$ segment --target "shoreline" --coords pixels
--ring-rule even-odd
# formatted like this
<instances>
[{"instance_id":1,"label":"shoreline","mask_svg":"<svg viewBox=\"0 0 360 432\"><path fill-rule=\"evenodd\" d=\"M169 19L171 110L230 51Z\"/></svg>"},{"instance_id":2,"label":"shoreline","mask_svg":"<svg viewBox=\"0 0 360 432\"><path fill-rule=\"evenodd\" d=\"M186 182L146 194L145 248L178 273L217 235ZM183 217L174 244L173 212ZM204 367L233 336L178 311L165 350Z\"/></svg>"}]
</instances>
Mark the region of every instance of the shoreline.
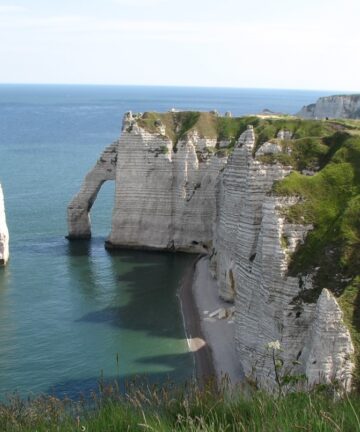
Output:
<instances>
[{"instance_id":1,"label":"shoreline","mask_svg":"<svg viewBox=\"0 0 360 432\"><path fill-rule=\"evenodd\" d=\"M216 375L214 364L212 349L206 341L201 324L200 315L193 291L193 283L197 264L204 256L199 254L188 268L180 284L179 295L180 304L189 351L193 353L194 359L194 366L196 379L200 386L204 386L208 381L213 379Z\"/></svg>"},{"instance_id":2,"label":"shoreline","mask_svg":"<svg viewBox=\"0 0 360 432\"><path fill-rule=\"evenodd\" d=\"M194 355L196 378L200 385L204 385L207 380L215 378L219 386L224 381L234 386L244 383L244 375L235 347L235 333L234 320L232 314L222 319L211 316L213 312L221 309L227 311L233 308L233 305L219 298L217 284L210 274L209 269L209 257L200 254L192 263L183 278L180 290L180 301L189 349Z\"/></svg>"}]
</instances>

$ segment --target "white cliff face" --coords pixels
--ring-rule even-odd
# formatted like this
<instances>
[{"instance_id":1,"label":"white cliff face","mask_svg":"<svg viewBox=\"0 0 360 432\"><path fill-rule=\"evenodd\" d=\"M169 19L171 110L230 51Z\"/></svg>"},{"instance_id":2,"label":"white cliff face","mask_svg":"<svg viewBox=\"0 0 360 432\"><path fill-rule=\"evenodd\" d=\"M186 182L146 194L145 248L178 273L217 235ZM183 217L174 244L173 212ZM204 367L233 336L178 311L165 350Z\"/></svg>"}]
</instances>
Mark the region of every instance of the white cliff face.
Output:
<instances>
[{"instance_id":1,"label":"white cliff face","mask_svg":"<svg viewBox=\"0 0 360 432\"><path fill-rule=\"evenodd\" d=\"M217 176L226 163L226 157L219 157L210 151L215 148L216 140L202 138L195 132L191 132L174 147L174 143L159 130L158 134L150 133L134 124L129 130L124 130L118 145L118 161L116 173L116 193L111 234L107 246L182 250L192 252L206 252L212 243L212 229L215 212L215 185Z\"/></svg>"},{"instance_id":2,"label":"white cliff face","mask_svg":"<svg viewBox=\"0 0 360 432\"><path fill-rule=\"evenodd\" d=\"M284 210L297 202L297 198L282 198L271 195L270 191L274 181L282 178L289 173L291 168L278 165L266 165L259 162L252 155L255 138L251 128L241 136L227 166L219 179L217 217L215 226L212 265L213 271L218 281L220 296L235 303L235 330L236 346L245 374L257 380L260 386L270 389L275 386L275 373L272 357L266 346L269 342L279 340L283 351L280 355L284 361L284 368L294 373L306 373L310 383L319 382L319 368L323 373L322 380L327 382L335 376L348 386L351 381L351 371L354 366L351 360L352 347L350 337L342 321L340 310L333 297L327 302L320 296L318 306L314 303L305 303L298 300L300 291L313 288L311 275L300 278L287 276L289 258L299 244L304 241L311 226L289 224L284 217ZM256 153L260 155L279 150L266 143ZM295 368L292 363L297 359L302 363ZM313 364L315 356L318 360Z\"/></svg>"},{"instance_id":3,"label":"white cliff face","mask_svg":"<svg viewBox=\"0 0 360 432\"><path fill-rule=\"evenodd\" d=\"M108 180L115 180L115 176L117 160L117 150L118 142L115 142L104 150L96 164L86 176L79 192L72 200L68 207L68 226L69 232L68 237L69 239L78 238L91 238L90 210L103 183Z\"/></svg>"},{"instance_id":4,"label":"white cliff face","mask_svg":"<svg viewBox=\"0 0 360 432\"><path fill-rule=\"evenodd\" d=\"M240 259L245 261L247 265L251 264L255 258L257 242L262 220L262 206L266 193L270 191L274 181L282 178L291 170L280 165L265 165L256 160L253 156L253 151L255 144L255 135L251 125L246 132L242 134L227 165L220 179L218 198L219 200L217 221L214 232L215 255L212 260L212 267L218 281L220 296L229 301L234 301L237 283L235 263ZM265 143L258 151L260 155L278 151L278 144ZM235 255L242 253L241 258Z\"/></svg>"},{"instance_id":5,"label":"white cliff face","mask_svg":"<svg viewBox=\"0 0 360 432\"><path fill-rule=\"evenodd\" d=\"M312 226L290 224L285 217L286 209L297 203L299 198L274 196L271 191L274 182L283 178L292 171L292 167L278 164L264 164L264 155L281 153L282 147L279 140L291 138L291 131L281 131L275 141L265 143L255 152L255 136L252 125L241 135L229 160L216 151L226 144L201 136L194 127L175 144L166 134L166 127L159 121L155 121L155 133L139 126L138 118L129 113L124 117L123 130L120 140L106 149L95 166L86 177L81 189L68 206L69 238L90 237L89 212L103 181L116 180L112 229L107 243L108 247L149 248L204 253L208 252L211 258L211 271L219 286L219 294L223 299L235 303L235 343L239 360L247 376L255 378L262 387L272 389L276 383L272 357L266 347L269 342L280 340L285 370L306 375L310 384L320 381L328 382L335 378L350 389L351 381L353 345L335 298L325 289L316 303L305 303L301 298L302 292L313 288L313 275L287 276L291 255L304 240ZM301 364L293 366L295 360Z\"/></svg>"},{"instance_id":6,"label":"white cliff face","mask_svg":"<svg viewBox=\"0 0 360 432\"><path fill-rule=\"evenodd\" d=\"M9 258L9 234L6 222L5 208L4 203L4 198L2 188L0 184L0 266L5 265Z\"/></svg>"},{"instance_id":7,"label":"white cliff face","mask_svg":"<svg viewBox=\"0 0 360 432\"><path fill-rule=\"evenodd\" d=\"M297 115L300 117L307 119L314 118L322 119L329 118L360 118L360 95L337 95L333 96L319 98L317 102L303 107Z\"/></svg>"}]
</instances>

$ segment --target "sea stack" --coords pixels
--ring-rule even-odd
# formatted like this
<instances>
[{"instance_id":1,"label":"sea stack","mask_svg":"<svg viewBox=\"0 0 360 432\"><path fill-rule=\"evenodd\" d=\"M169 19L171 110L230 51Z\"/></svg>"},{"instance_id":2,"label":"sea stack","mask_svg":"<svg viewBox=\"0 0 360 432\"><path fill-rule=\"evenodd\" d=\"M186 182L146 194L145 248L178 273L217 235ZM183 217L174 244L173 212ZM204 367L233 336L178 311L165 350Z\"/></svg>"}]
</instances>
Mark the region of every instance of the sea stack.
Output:
<instances>
[{"instance_id":1,"label":"sea stack","mask_svg":"<svg viewBox=\"0 0 360 432\"><path fill-rule=\"evenodd\" d=\"M1 185L0 186L0 266L2 266L6 264L8 260L9 256L9 235L6 220L4 201L3 193Z\"/></svg>"}]
</instances>

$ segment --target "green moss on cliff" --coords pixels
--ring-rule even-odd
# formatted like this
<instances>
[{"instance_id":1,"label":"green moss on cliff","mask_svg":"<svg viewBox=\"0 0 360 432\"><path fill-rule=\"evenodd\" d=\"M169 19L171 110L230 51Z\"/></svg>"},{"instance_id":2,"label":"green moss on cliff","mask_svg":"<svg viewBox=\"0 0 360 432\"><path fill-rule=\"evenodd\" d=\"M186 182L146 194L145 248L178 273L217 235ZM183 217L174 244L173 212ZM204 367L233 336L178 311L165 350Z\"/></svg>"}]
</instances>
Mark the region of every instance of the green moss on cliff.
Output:
<instances>
[{"instance_id":1,"label":"green moss on cliff","mask_svg":"<svg viewBox=\"0 0 360 432\"><path fill-rule=\"evenodd\" d=\"M295 171L288 177L274 185L274 192L280 195L297 196L301 197L301 201L287 210L287 218L294 223L313 224L314 228L309 234L305 243L294 256L290 269L292 273L298 273L306 270L312 265L317 267L321 263L336 261L336 270L346 274L354 274L360 267L359 255L360 237L360 224L359 220L360 208L360 138L348 136L341 146L333 155L330 161L315 176L305 176ZM323 282L332 283L327 276Z\"/></svg>"},{"instance_id":2,"label":"green moss on cliff","mask_svg":"<svg viewBox=\"0 0 360 432\"><path fill-rule=\"evenodd\" d=\"M180 112L171 112L163 113L147 112L137 119L138 125L148 131L155 134L159 132L159 124L165 125L165 134L172 142L175 150L177 146L177 143L189 133L195 131L202 138L212 139L216 140L216 146L219 150L219 155L226 155L232 152L236 141L242 132L246 130L247 125L251 124L255 125L259 123L258 117L244 117L238 118L222 117L210 112L200 112L182 111ZM229 141L228 147L220 150L217 142L224 140Z\"/></svg>"},{"instance_id":3,"label":"green moss on cliff","mask_svg":"<svg viewBox=\"0 0 360 432\"><path fill-rule=\"evenodd\" d=\"M289 268L289 274L293 276L309 273L315 270L314 288L303 292L297 299L307 302L315 302L323 288L328 288L337 296L344 313L346 322L352 333L352 338L356 349L357 375L358 383L360 375L360 233L360 136L352 136L347 133L337 133L322 141L328 145L327 152L322 146L319 159L322 166L321 170L313 176L305 176L296 171L281 181L275 184L273 190L277 195L298 196L300 201L286 211L286 217L292 223L313 224L313 230L309 232L305 241L292 256Z\"/></svg>"}]
</instances>

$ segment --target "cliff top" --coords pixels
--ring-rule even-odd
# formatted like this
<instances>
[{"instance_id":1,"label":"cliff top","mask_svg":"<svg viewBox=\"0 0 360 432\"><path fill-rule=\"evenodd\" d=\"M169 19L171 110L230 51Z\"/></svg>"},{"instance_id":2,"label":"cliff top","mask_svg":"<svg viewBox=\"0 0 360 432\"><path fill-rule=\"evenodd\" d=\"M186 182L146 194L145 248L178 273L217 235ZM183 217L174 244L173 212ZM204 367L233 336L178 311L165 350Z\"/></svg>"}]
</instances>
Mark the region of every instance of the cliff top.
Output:
<instances>
[{"instance_id":1,"label":"cliff top","mask_svg":"<svg viewBox=\"0 0 360 432\"><path fill-rule=\"evenodd\" d=\"M318 99L328 99L345 98L350 99L356 102L360 101L360 94L341 94L337 95L334 95L321 97Z\"/></svg>"},{"instance_id":2,"label":"cliff top","mask_svg":"<svg viewBox=\"0 0 360 432\"><path fill-rule=\"evenodd\" d=\"M159 127L165 127L165 135L172 140L175 145L190 132L196 131L200 137L204 138L213 139L218 142L223 141L228 141L231 148L240 136L246 129L248 125L253 125L257 139L257 147L263 143L272 139L275 139L281 130L289 131L292 137L296 139L311 137L323 137L331 134L337 131L346 131L351 134L360 134L360 121L354 120L320 121L322 120L304 120L290 116L266 116L258 115L238 117L225 116L221 116L215 112L181 111L177 112L168 112L164 113L148 112L134 117L137 125L151 133L159 133Z\"/></svg>"},{"instance_id":3,"label":"cliff top","mask_svg":"<svg viewBox=\"0 0 360 432\"><path fill-rule=\"evenodd\" d=\"M225 117L221 117L215 112L180 111L178 112L157 113L155 112L146 112L140 117L137 120L138 125L150 132L154 133L158 131L158 125L161 123L165 128L167 136L175 143L182 138L188 133L195 130L201 137L211 139L235 139L239 134L241 127L239 123L239 118ZM243 129L246 129L246 125L244 125Z\"/></svg>"}]
</instances>

